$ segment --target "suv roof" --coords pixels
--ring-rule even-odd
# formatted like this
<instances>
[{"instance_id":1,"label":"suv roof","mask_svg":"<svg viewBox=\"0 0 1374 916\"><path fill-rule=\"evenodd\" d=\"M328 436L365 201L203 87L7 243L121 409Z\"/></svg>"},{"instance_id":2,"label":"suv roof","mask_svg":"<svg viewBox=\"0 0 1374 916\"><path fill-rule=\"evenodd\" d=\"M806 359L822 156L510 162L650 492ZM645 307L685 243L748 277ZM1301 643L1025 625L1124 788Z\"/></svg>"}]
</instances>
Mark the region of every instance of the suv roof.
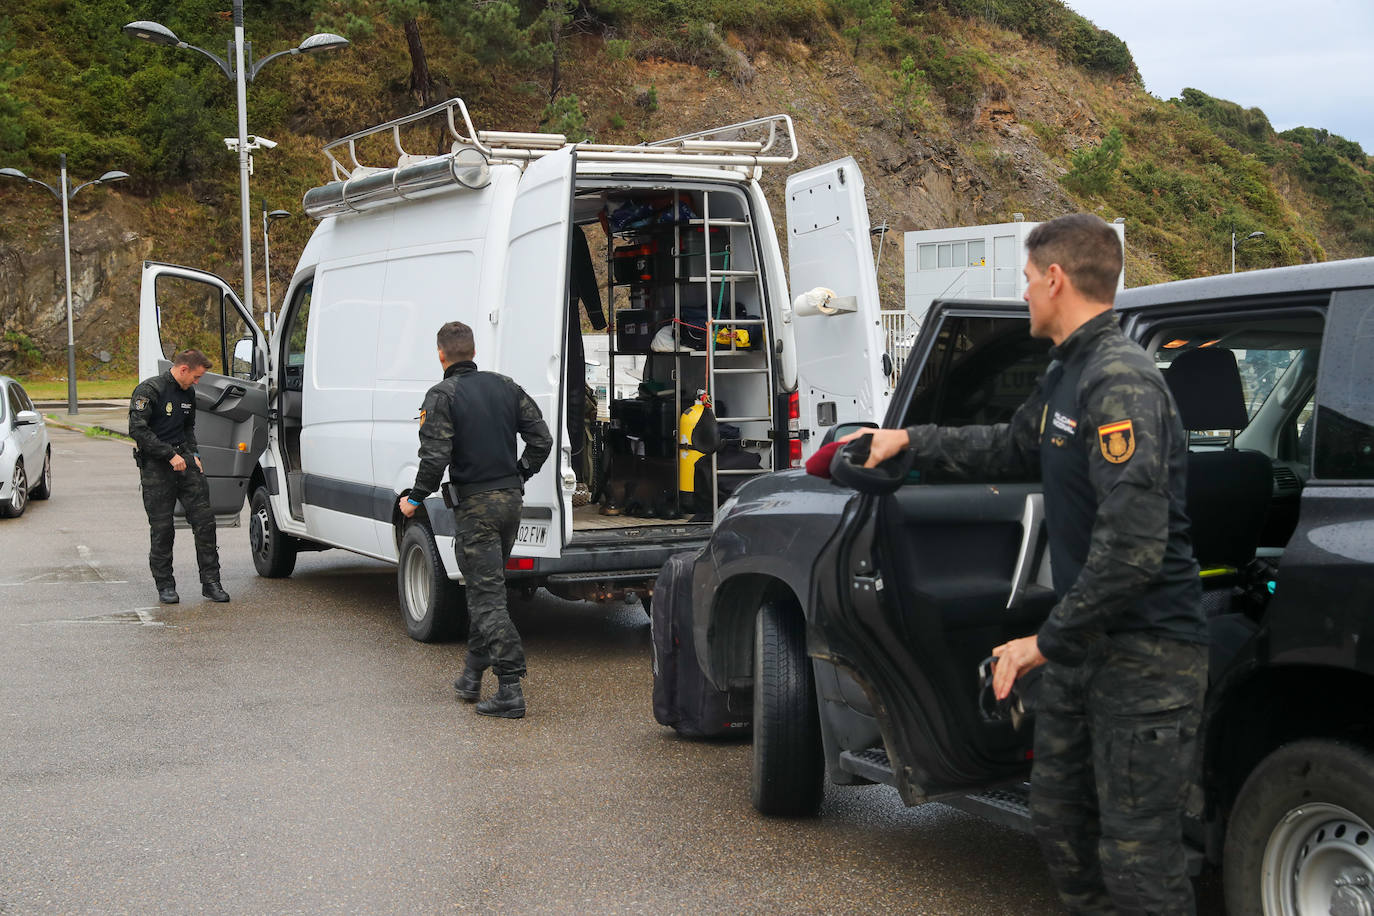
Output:
<instances>
[{"instance_id":1,"label":"suv roof","mask_svg":"<svg viewBox=\"0 0 1374 916\"><path fill-rule=\"evenodd\" d=\"M1116 296L1115 308L1119 311L1129 311L1148 306L1203 300L1216 300L1250 298L1279 294L1289 297L1306 292L1330 291L1336 289L1374 286L1374 257L1258 270L1178 281L1124 290Z\"/></svg>"}]
</instances>

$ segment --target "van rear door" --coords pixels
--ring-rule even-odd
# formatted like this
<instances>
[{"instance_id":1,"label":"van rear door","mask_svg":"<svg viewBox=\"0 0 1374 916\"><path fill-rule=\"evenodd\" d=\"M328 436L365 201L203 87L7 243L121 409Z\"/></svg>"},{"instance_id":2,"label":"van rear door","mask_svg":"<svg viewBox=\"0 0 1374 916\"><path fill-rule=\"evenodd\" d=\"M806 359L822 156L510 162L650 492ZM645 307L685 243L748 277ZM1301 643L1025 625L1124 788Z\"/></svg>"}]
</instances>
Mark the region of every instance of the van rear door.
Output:
<instances>
[{"instance_id":1,"label":"van rear door","mask_svg":"<svg viewBox=\"0 0 1374 916\"><path fill-rule=\"evenodd\" d=\"M265 337L227 284L213 274L173 265L144 262L140 298L139 377L149 378L167 370L177 352L192 348L203 351L213 365L194 387L196 410L196 436L212 505L219 525L237 526L250 475L267 442L267 350ZM179 503L175 514L184 514Z\"/></svg>"},{"instance_id":2,"label":"van rear door","mask_svg":"<svg viewBox=\"0 0 1374 916\"><path fill-rule=\"evenodd\" d=\"M792 323L796 348L801 427L812 431L805 452L812 452L828 429L838 423L857 421L880 422L887 409L890 394L880 317L880 307L863 178L856 162L848 157L790 176L786 185L790 288L794 297L820 286L835 291L840 309L833 314L794 313Z\"/></svg>"},{"instance_id":3,"label":"van rear door","mask_svg":"<svg viewBox=\"0 0 1374 916\"><path fill-rule=\"evenodd\" d=\"M572 470L563 454L563 363L575 162L574 150L568 147L536 160L521 176L510 218L503 296L497 302L491 317L496 322L497 360L493 368L517 381L538 405L555 442L552 456L526 485L522 518L514 553L527 557L558 557L571 532L571 516L564 513L563 474Z\"/></svg>"}]
</instances>

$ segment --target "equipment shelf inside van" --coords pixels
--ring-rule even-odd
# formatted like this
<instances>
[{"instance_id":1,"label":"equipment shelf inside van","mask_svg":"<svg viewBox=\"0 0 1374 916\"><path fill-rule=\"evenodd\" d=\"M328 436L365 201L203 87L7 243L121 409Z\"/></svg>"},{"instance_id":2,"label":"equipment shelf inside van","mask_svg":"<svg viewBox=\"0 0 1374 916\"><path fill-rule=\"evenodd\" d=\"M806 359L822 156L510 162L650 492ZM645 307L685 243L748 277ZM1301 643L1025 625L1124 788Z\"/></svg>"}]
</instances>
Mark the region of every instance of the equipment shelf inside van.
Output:
<instances>
[{"instance_id":1,"label":"equipment shelf inside van","mask_svg":"<svg viewBox=\"0 0 1374 916\"><path fill-rule=\"evenodd\" d=\"M764 169L792 164L798 157L791 119L781 114L636 146L568 142L562 135L476 130L460 98L330 142L324 149L334 180L305 194L304 210L319 222L266 334L223 280L201 271L146 262L140 318L140 370L150 376L193 338L222 338L202 348L221 355L228 372L197 388L202 422L223 459L212 474L218 515L236 519L248 499L250 545L261 576L288 576L300 551L338 547L397 564L401 614L412 637L429 641L463 630L466 617L452 514L437 493L408 521L395 506L415 478L420 401L441 375L433 334L447 320L472 326L478 367L514 378L538 404L556 440L553 456L526 485L520 533L507 575L511 587L600 600L639 598L648 610L655 575L668 555L705 544L723 500L755 477L798 464L831 424L881 417L888 394L862 177L851 158L812 169L787 179L790 279L799 291L819 287L849 304L842 310L793 313L780 246L759 180ZM586 383L583 322L607 334L609 379L633 362L638 379L633 393L609 384L602 404ZM434 121L445 122L452 147L438 156L408 153L409 140L432 150Z\"/></svg>"}]
</instances>

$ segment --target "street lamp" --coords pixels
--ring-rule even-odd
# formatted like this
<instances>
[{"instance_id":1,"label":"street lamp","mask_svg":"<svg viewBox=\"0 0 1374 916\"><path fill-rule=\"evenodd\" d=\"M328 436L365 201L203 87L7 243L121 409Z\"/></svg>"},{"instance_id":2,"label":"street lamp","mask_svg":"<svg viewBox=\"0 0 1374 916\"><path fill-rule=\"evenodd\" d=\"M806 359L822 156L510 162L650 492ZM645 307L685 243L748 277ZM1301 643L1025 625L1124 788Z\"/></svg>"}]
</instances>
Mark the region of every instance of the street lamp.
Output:
<instances>
[{"instance_id":1,"label":"street lamp","mask_svg":"<svg viewBox=\"0 0 1374 916\"><path fill-rule=\"evenodd\" d=\"M249 182L250 168L250 147L247 129L246 82L251 82L265 65L278 57L341 48L350 44L346 38L332 33L317 33L307 38L294 48L274 53L255 63L252 59L252 44L244 40L243 0L233 0L234 37L228 44L228 60L179 39L171 30L157 22L137 20L122 27L123 34L157 44L191 50L211 59L228 78L235 83L238 127L237 149L240 171L241 216L243 275L243 305L252 315L252 277Z\"/></svg>"},{"instance_id":2,"label":"street lamp","mask_svg":"<svg viewBox=\"0 0 1374 916\"><path fill-rule=\"evenodd\" d=\"M69 190L65 152L60 157L60 190L44 182L29 177L20 170L12 168L0 168L0 176L15 178L44 187L61 201L65 271L65 284L68 370L68 415L77 415L75 350L74 343L71 288L71 263L69 217L69 203L79 191L88 186L125 180L130 177L126 172L114 170L108 171L98 178Z\"/></svg>"},{"instance_id":3,"label":"street lamp","mask_svg":"<svg viewBox=\"0 0 1374 916\"><path fill-rule=\"evenodd\" d=\"M270 261L268 230L270 222L289 217L293 215L289 211L278 209L269 212L266 208L265 200L260 200L260 206L262 213L262 227L264 244L265 289L266 293L265 320L264 330L270 333L272 321Z\"/></svg>"},{"instance_id":4,"label":"street lamp","mask_svg":"<svg viewBox=\"0 0 1374 916\"><path fill-rule=\"evenodd\" d=\"M1231 273L1236 273L1236 249L1238 245L1252 239L1261 239L1265 237L1265 233L1261 231L1255 231L1246 236L1238 241L1234 225L1231 235Z\"/></svg>"}]
</instances>

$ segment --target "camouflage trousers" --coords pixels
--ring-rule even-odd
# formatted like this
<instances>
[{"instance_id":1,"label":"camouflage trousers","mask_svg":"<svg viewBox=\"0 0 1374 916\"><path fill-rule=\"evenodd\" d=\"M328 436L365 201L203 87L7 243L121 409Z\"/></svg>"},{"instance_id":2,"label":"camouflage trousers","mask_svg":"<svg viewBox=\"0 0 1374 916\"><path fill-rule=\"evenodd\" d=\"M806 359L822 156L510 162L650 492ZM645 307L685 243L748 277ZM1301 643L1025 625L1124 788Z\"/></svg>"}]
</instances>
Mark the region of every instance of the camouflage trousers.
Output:
<instances>
[{"instance_id":1,"label":"camouflage trousers","mask_svg":"<svg viewBox=\"0 0 1374 916\"><path fill-rule=\"evenodd\" d=\"M1033 827L1061 899L1073 913L1193 914L1192 884L1186 870L1182 837L1182 814L1196 800L1195 747L1206 683L1207 647L1143 634L1121 633L1102 638L1081 667L1046 664L1036 715L1031 800Z\"/></svg>"},{"instance_id":2,"label":"camouflage trousers","mask_svg":"<svg viewBox=\"0 0 1374 916\"><path fill-rule=\"evenodd\" d=\"M147 459L139 471L143 500L150 527L150 544L149 565L156 586L160 589L174 586L173 559L174 528L173 515L175 503L180 500L192 529L201 583L220 582L220 573L214 513L210 505L206 479L190 456L185 471L176 472L166 460Z\"/></svg>"},{"instance_id":3,"label":"camouflage trousers","mask_svg":"<svg viewBox=\"0 0 1374 916\"><path fill-rule=\"evenodd\" d=\"M522 495L520 489L503 489L472 494L461 498L455 510L459 566L465 578L467 603L470 621L467 648L469 665L481 669L492 667L498 676L525 676L526 665L522 641L508 613L505 567L515 541L521 517Z\"/></svg>"}]
</instances>

